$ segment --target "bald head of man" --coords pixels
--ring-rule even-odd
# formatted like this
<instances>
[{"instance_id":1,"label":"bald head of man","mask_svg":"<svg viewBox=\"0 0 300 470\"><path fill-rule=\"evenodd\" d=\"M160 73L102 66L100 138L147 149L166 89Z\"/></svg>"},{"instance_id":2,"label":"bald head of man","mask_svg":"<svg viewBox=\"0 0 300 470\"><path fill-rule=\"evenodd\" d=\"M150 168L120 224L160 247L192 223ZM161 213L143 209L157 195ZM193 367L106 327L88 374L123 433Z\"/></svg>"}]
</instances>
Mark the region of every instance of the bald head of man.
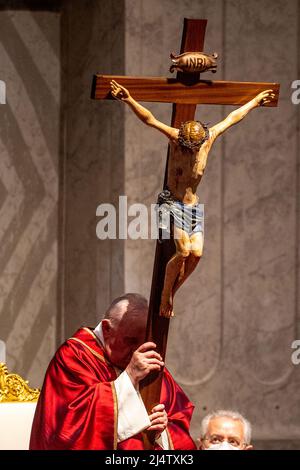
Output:
<instances>
[{"instance_id":1,"label":"bald head of man","mask_svg":"<svg viewBox=\"0 0 300 470\"><path fill-rule=\"evenodd\" d=\"M145 339L146 325L147 321L148 305L147 300L141 295L133 293L134 294L126 294L114 300L108 309L102 322L102 328L105 345L105 349L106 355L112 364L123 370L127 367L134 352L144 343Z\"/></svg>"}]
</instances>

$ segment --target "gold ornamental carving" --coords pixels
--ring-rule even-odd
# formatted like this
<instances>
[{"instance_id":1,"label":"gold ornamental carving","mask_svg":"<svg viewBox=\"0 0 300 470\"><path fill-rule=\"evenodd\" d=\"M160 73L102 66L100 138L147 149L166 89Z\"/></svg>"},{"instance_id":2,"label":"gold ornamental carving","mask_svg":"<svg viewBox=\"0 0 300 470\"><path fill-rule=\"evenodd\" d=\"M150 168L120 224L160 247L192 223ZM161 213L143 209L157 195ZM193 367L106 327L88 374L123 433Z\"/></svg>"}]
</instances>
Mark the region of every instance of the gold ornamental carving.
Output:
<instances>
[{"instance_id":1,"label":"gold ornamental carving","mask_svg":"<svg viewBox=\"0 0 300 470\"><path fill-rule=\"evenodd\" d=\"M7 402L36 402L38 399L40 393L40 389L34 389L29 387L28 382L18 375L13 373L9 373L7 367L4 363L0 363L0 403Z\"/></svg>"}]
</instances>

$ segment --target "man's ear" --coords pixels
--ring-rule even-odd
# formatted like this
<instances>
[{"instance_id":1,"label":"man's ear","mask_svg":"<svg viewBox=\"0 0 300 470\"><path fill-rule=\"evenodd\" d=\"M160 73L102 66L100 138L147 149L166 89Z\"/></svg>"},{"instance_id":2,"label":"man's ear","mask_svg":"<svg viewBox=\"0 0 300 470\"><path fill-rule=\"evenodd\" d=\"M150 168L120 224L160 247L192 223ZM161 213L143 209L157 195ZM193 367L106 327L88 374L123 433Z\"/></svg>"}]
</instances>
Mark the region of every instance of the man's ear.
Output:
<instances>
[{"instance_id":1,"label":"man's ear","mask_svg":"<svg viewBox=\"0 0 300 470\"><path fill-rule=\"evenodd\" d=\"M101 323L102 329L104 340L105 342L107 338L111 330L111 326L110 321L109 319L103 319Z\"/></svg>"},{"instance_id":2,"label":"man's ear","mask_svg":"<svg viewBox=\"0 0 300 470\"><path fill-rule=\"evenodd\" d=\"M247 445L249 446L246 446L244 450L253 450L253 446L251 445Z\"/></svg>"}]
</instances>

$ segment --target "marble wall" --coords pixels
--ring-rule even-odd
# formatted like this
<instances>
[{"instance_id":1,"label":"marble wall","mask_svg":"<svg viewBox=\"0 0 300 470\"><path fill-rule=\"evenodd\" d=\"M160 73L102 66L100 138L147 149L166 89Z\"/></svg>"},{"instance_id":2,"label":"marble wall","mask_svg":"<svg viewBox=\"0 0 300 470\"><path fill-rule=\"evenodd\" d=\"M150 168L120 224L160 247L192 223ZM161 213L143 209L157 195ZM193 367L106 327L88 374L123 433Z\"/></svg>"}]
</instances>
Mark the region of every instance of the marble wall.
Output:
<instances>
[{"instance_id":1,"label":"marble wall","mask_svg":"<svg viewBox=\"0 0 300 470\"><path fill-rule=\"evenodd\" d=\"M96 236L96 226L99 219L96 215L96 208L102 203L118 204L118 194L124 194L124 110L114 102L99 102L90 99L92 78L95 73L112 74L124 74L124 3L118 0L75 0L63 3L62 34L63 55L62 62L63 73L62 92L62 119L64 130L64 156L62 167L63 180L61 193L64 200L61 215L62 238L61 251L62 278L61 283L62 306L60 328L57 333L58 342L71 335L83 322L87 325L96 325L112 298L124 291L124 280L123 266L124 248L123 241L115 240L99 240Z\"/></svg>"},{"instance_id":2,"label":"marble wall","mask_svg":"<svg viewBox=\"0 0 300 470\"><path fill-rule=\"evenodd\" d=\"M31 10L22 2L0 1L0 78L6 85L6 103L0 105L0 328L0 337L6 344L6 361L10 370L20 374L30 381L33 386L40 386L46 368L55 347L55 334L57 310L58 238L58 177L60 97L60 15L55 1L47 9Z\"/></svg>"},{"instance_id":3,"label":"marble wall","mask_svg":"<svg viewBox=\"0 0 300 470\"><path fill-rule=\"evenodd\" d=\"M252 0L245 2L239 0L189 1L127 0L126 5L126 73L132 75L168 75L169 53L179 51L183 18L208 18L205 52L219 52L218 71L214 79L281 82L280 106L276 109L256 109L241 123L219 139L211 152L207 169L198 193L205 206L205 247L203 257L195 272L178 293L175 304L176 317L171 322L166 364L196 405L192 428L194 435L198 434L201 417L214 408L236 408L247 416L254 426L254 438L260 440L259 446L274 439L286 441L300 439L300 417L299 400L300 368L291 363L291 342L300 337L299 322L299 108L291 102L291 82L300 77L299 62L299 7L297 1ZM144 201L149 207L162 187L167 146L165 137L139 123L126 109L125 120L125 190L131 201ZM148 297L151 281L155 242L129 240L125 249L125 291L139 291ZM233 107L199 106L197 118L214 123L226 116ZM147 104L159 120L170 123L171 106L164 104Z\"/></svg>"}]
</instances>

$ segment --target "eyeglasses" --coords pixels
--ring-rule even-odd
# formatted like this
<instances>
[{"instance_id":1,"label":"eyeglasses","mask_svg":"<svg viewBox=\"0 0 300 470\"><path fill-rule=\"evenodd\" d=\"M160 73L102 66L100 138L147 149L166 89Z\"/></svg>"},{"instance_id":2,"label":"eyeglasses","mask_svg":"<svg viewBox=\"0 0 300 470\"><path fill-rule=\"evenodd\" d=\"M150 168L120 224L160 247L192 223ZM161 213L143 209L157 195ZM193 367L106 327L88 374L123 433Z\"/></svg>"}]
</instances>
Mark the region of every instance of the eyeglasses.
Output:
<instances>
[{"instance_id":1,"label":"eyeglasses","mask_svg":"<svg viewBox=\"0 0 300 470\"><path fill-rule=\"evenodd\" d=\"M233 437L228 437L230 438L226 439L222 436L213 435L208 438L203 439L210 444L212 445L219 444L223 443L225 441L229 443L231 445L237 448L241 448L245 446L245 443Z\"/></svg>"}]
</instances>

